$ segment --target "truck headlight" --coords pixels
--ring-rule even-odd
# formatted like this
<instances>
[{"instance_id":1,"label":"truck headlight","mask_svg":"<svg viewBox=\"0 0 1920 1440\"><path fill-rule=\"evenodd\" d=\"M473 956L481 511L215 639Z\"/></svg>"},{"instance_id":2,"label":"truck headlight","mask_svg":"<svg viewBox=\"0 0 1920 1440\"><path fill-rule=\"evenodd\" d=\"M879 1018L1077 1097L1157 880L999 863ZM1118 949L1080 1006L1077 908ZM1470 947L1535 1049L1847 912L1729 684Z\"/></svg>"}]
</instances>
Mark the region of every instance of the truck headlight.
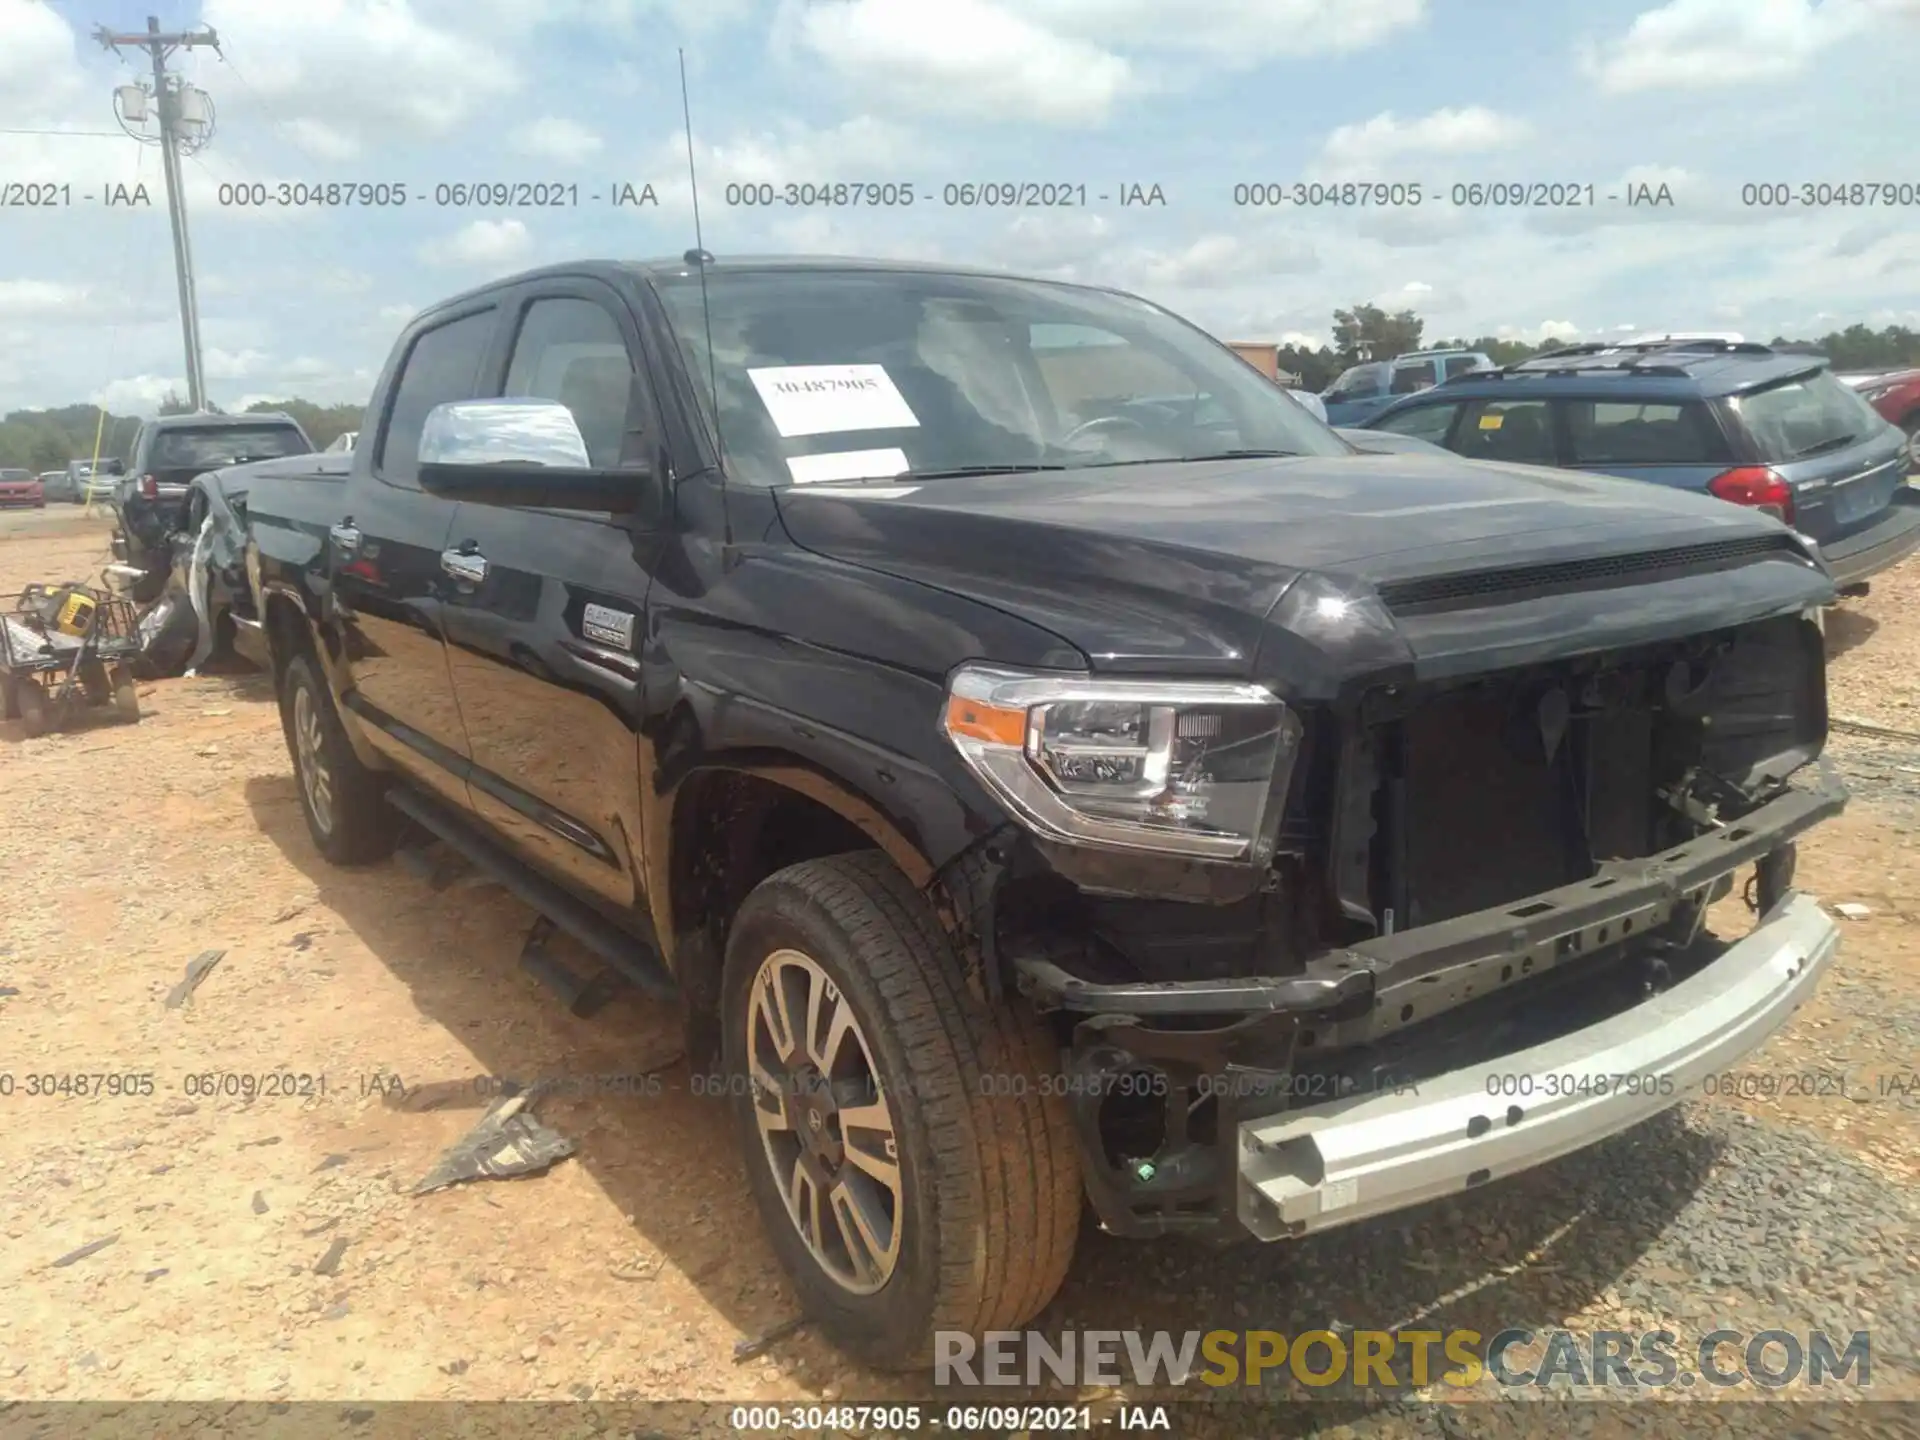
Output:
<instances>
[{"instance_id":1,"label":"truck headlight","mask_svg":"<svg viewBox=\"0 0 1920 1440\"><path fill-rule=\"evenodd\" d=\"M961 666L949 679L944 731L970 767L1019 820L1043 838L1071 844L1174 853L1217 861L1266 860L1273 843L1266 822L1275 794L1283 795L1302 733L1298 717L1266 687L1238 683L1112 680Z\"/></svg>"}]
</instances>

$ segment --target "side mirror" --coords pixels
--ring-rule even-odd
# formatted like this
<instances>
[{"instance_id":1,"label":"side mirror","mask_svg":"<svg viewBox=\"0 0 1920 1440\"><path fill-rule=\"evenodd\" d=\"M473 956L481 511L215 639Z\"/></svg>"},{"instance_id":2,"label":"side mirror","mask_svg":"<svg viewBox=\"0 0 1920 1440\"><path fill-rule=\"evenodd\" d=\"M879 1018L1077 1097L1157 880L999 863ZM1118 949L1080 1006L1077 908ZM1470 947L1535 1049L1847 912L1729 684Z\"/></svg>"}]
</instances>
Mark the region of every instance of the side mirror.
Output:
<instances>
[{"instance_id":1,"label":"side mirror","mask_svg":"<svg viewBox=\"0 0 1920 1440\"><path fill-rule=\"evenodd\" d=\"M556 401L507 398L451 402L436 406L428 414L420 436L418 481L424 491L452 500L505 507L544 507L649 516L658 498L656 478L647 467L595 468L572 411Z\"/></svg>"}]
</instances>

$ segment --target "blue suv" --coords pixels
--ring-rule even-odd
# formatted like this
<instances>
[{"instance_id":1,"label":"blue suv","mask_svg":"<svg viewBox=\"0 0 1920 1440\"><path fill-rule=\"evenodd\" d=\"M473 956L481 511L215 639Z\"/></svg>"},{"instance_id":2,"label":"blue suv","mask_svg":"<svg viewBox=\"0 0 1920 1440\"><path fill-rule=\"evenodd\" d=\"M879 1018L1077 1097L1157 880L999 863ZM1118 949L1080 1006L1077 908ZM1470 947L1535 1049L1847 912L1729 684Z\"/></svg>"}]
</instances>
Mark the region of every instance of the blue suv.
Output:
<instances>
[{"instance_id":1,"label":"blue suv","mask_svg":"<svg viewBox=\"0 0 1920 1440\"><path fill-rule=\"evenodd\" d=\"M1771 513L1817 543L1838 584L1851 590L1920 547L1920 490L1905 484L1905 436L1830 372L1826 357L1789 353L1750 342L1699 341L1626 346L1604 342L1571 346L1510 366L1469 373L1397 402L1365 422L1366 427L1422 439L1469 458L1590 471L1689 489Z\"/></svg>"}]
</instances>

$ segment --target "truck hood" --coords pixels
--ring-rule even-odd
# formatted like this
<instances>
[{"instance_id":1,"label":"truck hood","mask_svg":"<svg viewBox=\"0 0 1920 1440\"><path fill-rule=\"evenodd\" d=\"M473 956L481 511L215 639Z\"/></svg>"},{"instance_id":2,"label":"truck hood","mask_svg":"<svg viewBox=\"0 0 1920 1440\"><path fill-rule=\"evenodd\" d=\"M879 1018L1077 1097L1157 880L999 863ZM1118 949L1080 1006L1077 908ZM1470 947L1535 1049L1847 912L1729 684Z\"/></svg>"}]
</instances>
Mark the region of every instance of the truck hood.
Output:
<instances>
[{"instance_id":1,"label":"truck hood","mask_svg":"<svg viewBox=\"0 0 1920 1440\"><path fill-rule=\"evenodd\" d=\"M1102 669L1252 674L1278 605L1307 576L1315 593L1374 599L1381 587L1530 566L1563 566L1729 541L1778 541L1788 563L1748 565L1768 582L1686 586L1662 572L1663 601L1647 598L1652 582L1574 594L1572 608L1542 602L1536 586L1523 606L1491 602L1509 626L1516 608L1531 617L1531 648L1565 652L1615 643L1594 620L1625 594L1635 640L1704 631L1831 597L1831 584L1786 530L1768 517L1713 499L1636 481L1533 467L1467 461L1443 452L1145 465L872 485L798 485L777 492L781 516L794 543L822 555L948 589L1048 626ZM1490 610L1454 608L1443 622L1394 618L1395 652L1403 662L1460 663L1464 615L1486 630ZM1377 635L1348 657L1322 656L1336 670L1385 655ZM1452 637L1421 650L1420 636L1437 628Z\"/></svg>"}]
</instances>

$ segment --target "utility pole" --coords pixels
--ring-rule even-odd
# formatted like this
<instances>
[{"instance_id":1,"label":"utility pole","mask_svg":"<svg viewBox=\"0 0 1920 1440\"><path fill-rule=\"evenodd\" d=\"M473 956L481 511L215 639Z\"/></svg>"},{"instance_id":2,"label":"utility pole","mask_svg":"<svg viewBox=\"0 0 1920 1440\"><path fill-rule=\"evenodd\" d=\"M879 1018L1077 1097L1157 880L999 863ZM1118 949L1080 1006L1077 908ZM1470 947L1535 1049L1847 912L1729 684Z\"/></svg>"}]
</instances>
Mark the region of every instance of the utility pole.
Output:
<instances>
[{"instance_id":1,"label":"utility pole","mask_svg":"<svg viewBox=\"0 0 1920 1440\"><path fill-rule=\"evenodd\" d=\"M190 93L197 98L195 108L211 116L206 97L167 72L166 59L176 49L204 46L219 50L217 34L210 26L196 32L161 32L158 17L148 17L146 33L114 33L105 26L96 27L95 37L106 49L145 48L151 60L153 89L174 250L190 403L198 413L206 408L197 302L179 157L183 145L183 98ZM210 118L198 118L192 123L203 132L184 139L189 153L203 145L211 130ZM121 115L123 129L129 119L144 119L144 106L140 115ZM123 108L128 98L124 92L117 98L117 108Z\"/></svg>"}]
</instances>

